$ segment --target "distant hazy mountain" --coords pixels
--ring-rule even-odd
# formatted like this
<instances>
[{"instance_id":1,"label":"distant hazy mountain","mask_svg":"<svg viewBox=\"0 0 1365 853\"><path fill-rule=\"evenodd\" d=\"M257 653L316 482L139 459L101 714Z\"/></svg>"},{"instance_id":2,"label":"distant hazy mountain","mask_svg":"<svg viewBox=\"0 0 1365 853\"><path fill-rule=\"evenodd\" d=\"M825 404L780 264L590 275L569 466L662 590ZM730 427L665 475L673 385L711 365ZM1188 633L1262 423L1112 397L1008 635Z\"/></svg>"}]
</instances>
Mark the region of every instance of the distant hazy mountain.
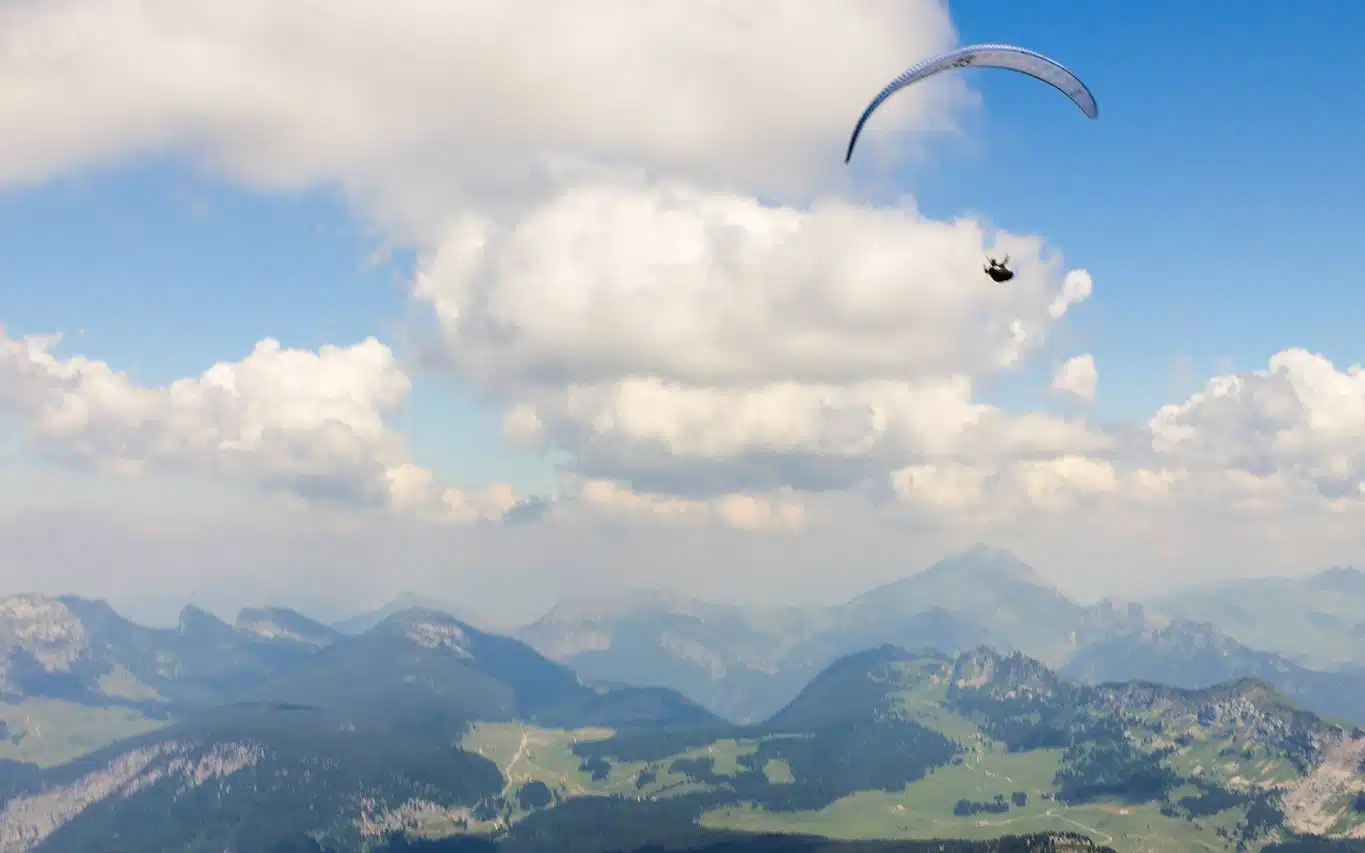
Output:
<instances>
[{"instance_id":1,"label":"distant hazy mountain","mask_svg":"<svg viewBox=\"0 0 1365 853\"><path fill-rule=\"evenodd\" d=\"M665 595L636 595L610 600L561 605L516 635L549 657L570 666L587 677L607 682L657 686L675 689L730 720L742 722L765 718L790 700L812 676L831 661L852 651L891 642L913 648L926 647L954 651L1000 640L995 634L970 621L931 605L899 615L889 611L873 612L875 607L754 609L714 604Z\"/></svg>"},{"instance_id":2,"label":"distant hazy mountain","mask_svg":"<svg viewBox=\"0 0 1365 853\"><path fill-rule=\"evenodd\" d=\"M371 629L393 614L412 609L421 609L448 614L465 624L487 630L497 630L501 627L466 609L436 598L412 592L405 592L380 607L353 615L332 624L333 629L343 634L356 635Z\"/></svg>"},{"instance_id":3,"label":"distant hazy mountain","mask_svg":"<svg viewBox=\"0 0 1365 853\"><path fill-rule=\"evenodd\" d=\"M1084 647L1062 670L1069 676L1091 682L1145 680L1183 688L1198 689L1241 678L1257 678L1272 685L1299 704L1320 714L1335 716L1365 726L1365 680L1359 674L1311 671L1275 654L1250 649L1210 625L1178 619L1163 628L1115 636Z\"/></svg>"},{"instance_id":4,"label":"distant hazy mountain","mask_svg":"<svg viewBox=\"0 0 1365 853\"><path fill-rule=\"evenodd\" d=\"M639 595L562 605L516 634L549 657L567 664L592 677L615 682L660 685L678 690L734 721L765 718L792 698L809 677L833 660L850 652L887 643L913 648L927 646L949 653L982 644L1027 651L1047 660L1064 660L1079 632L1096 619L1094 614L1037 580L1033 570L1006 552L981 546L943 560L920 573L873 590L845 603L828 607L764 609L719 605L665 595Z\"/></svg>"},{"instance_id":5,"label":"distant hazy mountain","mask_svg":"<svg viewBox=\"0 0 1365 853\"><path fill-rule=\"evenodd\" d=\"M1085 617L1085 609L1039 579L1035 570L1005 551L979 545L963 553L945 558L916 574L872 590L836 609L845 626L861 626L869 633L891 631L900 620L935 608L985 627L1009 646L1043 660L1062 659L1071 648L1072 636Z\"/></svg>"},{"instance_id":6,"label":"distant hazy mountain","mask_svg":"<svg viewBox=\"0 0 1365 853\"><path fill-rule=\"evenodd\" d=\"M663 595L630 595L608 600L564 603L516 635L550 658L569 665L587 677L611 682L668 687L682 692L724 716L743 719L789 700L823 661L810 655L808 645L822 626L819 614L797 609L746 609Z\"/></svg>"},{"instance_id":7,"label":"distant hazy mountain","mask_svg":"<svg viewBox=\"0 0 1365 853\"><path fill-rule=\"evenodd\" d=\"M1185 591L1150 602L1152 608L1175 617L1209 623L1250 647L1277 652L1303 665L1321 669L1365 664L1365 572L1352 568L1333 568L1305 578L1263 578L1232 581Z\"/></svg>"},{"instance_id":8,"label":"distant hazy mountain","mask_svg":"<svg viewBox=\"0 0 1365 853\"><path fill-rule=\"evenodd\" d=\"M1104 601L1086 608L1040 580L1035 571L1005 551L979 546L842 604L815 608L756 609L712 604L671 596L646 594L562 605L517 635L545 654L599 680L670 687L734 721L762 719L783 705L820 668L842 655L885 643L953 652L981 644L1021 652L1084 677L1139 678L1198 687L1231 678L1264 677L1319 712L1361 717L1363 680L1351 672L1329 677L1292 662L1298 656L1343 662L1354 659L1351 643L1365 644L1365 573L1350 569L1333 569L1306 580L1249 581L1225 585L1212 592L1173 597L1150 605ZM1187 613L1222 613L1209 630L1192 631Z\"/></svg>"},{"instance_id":9,"label":"distant hazy mountain","mask_svg":"<svg viewBox=\"0 0 1365 853\"><path fill-rule=\"evenodd\" d=\"M362 635L339 640L279 678L255 686L237 697L263 703L309 705L364 718L391 720L398 709L420 709L458 727L471 720L488 721L520 720L565 726L706 725L718 720L676 692L632 687L599 690L584 685L571 669L547 659L517 639L481 632L444 613L413 608L393 614Z\"/></svg>"}]
</instances>

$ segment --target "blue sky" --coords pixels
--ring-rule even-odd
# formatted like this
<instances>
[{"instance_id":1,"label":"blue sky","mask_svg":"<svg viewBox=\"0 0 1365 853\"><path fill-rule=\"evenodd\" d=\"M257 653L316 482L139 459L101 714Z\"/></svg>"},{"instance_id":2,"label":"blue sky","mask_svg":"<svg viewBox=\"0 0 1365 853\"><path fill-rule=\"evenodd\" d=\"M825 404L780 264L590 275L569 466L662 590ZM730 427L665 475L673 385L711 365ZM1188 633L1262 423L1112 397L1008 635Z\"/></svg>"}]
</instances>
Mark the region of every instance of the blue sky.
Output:
<instances>
[{"instance_id":1,"label":"blue sky","mask_svg":"<svg viewBox=\"0 0 1365 853\"><path fill-rule=\"evenodd\" d=\"M1069 260L1094 272L1098 296L1075 315L1072 330L1088 342L1103 367L1102 407L1118 416L1139 417L1172 398L1171 375L1179 356L1191 358L1196 378L1224 371L1223 358L1240 370L1262 369L1269 354L1297 344L1321 351L1340 364L1365 360L1358 324L1363 299L1351 246L1361 234L1365 172L1360 146L1365 113L1350 104L1365 88L1356 42L1345 34L1365 32L1365 5L1347 3L1244 2L1099 4L1078 15L1076 3L1042 0L1028 3L958 3L951 6L962 43L997 41L1028 46L1052 56L1077 72L1097 95L1102 117L1092 124L1056 93L1026 78L983 70L970 73L984 106L966 123L975 145L948 151L913 179L925 206L936 214L979 209L1002 227L1036 230L1059 243Z\"/></svg>"},{"instance_id":2,"label":"blue sky","mask_svg":"<svg viewBox=\"0 0 1365 853\"><path fill-rule=\"evenodd\" d=\"M1365 314L1352 247L1365 226L1359 146L1365 115L1346 100L1365 90L1352 33L1365 31L1365 5L1268 2L1106 4L966 2L949 7L956 43L1007 42L1034 48L1072 67L1098 96L1101 120L1091 123L1053 89L1021 76L981 68L958 73L976 97L952 110L961 132L928 136L928 158L889 174L839 164L850 123L879 84L950 42L945 16L934 4L846 5L839 14L775 6L759 40L734 39L732 19L689 12L688 26L654 21L672 6L638 7L601 31L548 42L576 62L536 68L512 64L556 25L508 30L498 3L472 1L396 11L385 40L374 39L361 4L324 22L337 55L298 55L282 41L166 88L86 41L48 66L0 53L17 96L44 90L50 115L0 115L14 129L0 153L0 319L9 337L63 331L62 353L104 361L149 388L244 359L266 337L307 352L376 337L395 352L413 387L396 412L366 398L348 415L372 456L335 475L359 490L381 488L408 460L456 492L509 483L520 499L566 489L548 458L575 460L600 501L663 514L702 494L705 513L736 513L750 496L771 510L792 485L818 518L824 503L904 488L924 458L962 460L1023 483L1037 442L1070 442L1054 463L1098 453L1108 424L1144 425L1163 404L1183 402L1215 375L1253 371L1290 346L1323 354L1333 365L1295 363L1294 386L1313 450L1254 430L1288 416L1274 380L1227 411L1201 410L1164 427L1186 449L1094 475L1149 485L1172 471L1209 469L1265 488L1273 468L1287 492L1365 472L1344 370L1365 359L1357 319ZM810 256L826 280L801 283L829 318L827 362L849 353L842 373L783 349L784 315L750 328L707 327L706 285L735 271L662 257L672 245L640 211L650 206L753 223L746 251L763 256L762 230L780 220L760 199L840 195L860 206L909 194L929 221L972 217L1063 251L1066 269L1001 292L984 289L945 237L908 264L903 247L939 226L903 217L883 243L858 243L867 266ZM478 286L438 268L471 326L446 329L458 371L421 369L406 342L415 322L431 330L433 304L415 303L409 291L419 253L452 252L461 218L518 224L487 239ZM997 431L972 438L967 400L919 397L914 381L973 371L1004 342L934 338L1010 312L1043 318L1050 339L1020 373L983 379L975 397L1004 410ZM21 439L64 398L55 372L40 405L25 397L2 433L25 478L0 485L9 507L139 496L123 479L62 473ZM231 454L199 467L183 452L185 413L92 423L72 441L79 454L107 434L136 449L144 433L157 471L221 471L244 462ZM1059 516L1057 535L981 528L983 510L917 550L984 538L1080 567L1100 554L1065 540L1077 518ZM611 162L728 196L697 201L587 171L566 182L524 173L544 151ZM691 263L699 308L655 294L638 317L576 325L582 304L638 306L628 289L671 265ZM264 452L242 481L267 491L322 477L309 453L333 440L319 414L283 473ZM1054 369L1080 353L1094 354L1100 384L1093 406L1048 394ZM575 229L572 186L592 188L611 240L587 228L560 239L545 222ZM1078 268L1094 277L1094 294L1047 321L1045 300ZM865 457L838 447L869 423L868 411L905 415ZM540 432L516 448L501 438L504 415L519 406ZM480 309L497 304L519 335L479 338ZM677 329L693 329L710 364L663 350ZM875 335L905 364L904 386L872 388L886 376ZM601 397L536 385L549 365ZM1208 558L1173 544L1163 563L1173 576ZM408 446L403 458L366 419L380 410ZM492 33L516 32L529 42L524 53L492 52ZM180 50L164 32L147 32L129 51ZM1025 412L1045 412L1054 438L1026 438ZM1365 545L1317 531L1338 562ZM1221 481L1194 489L1211 508L1232 504ZM204 45L222 36L215 21L186 15ZM736 286L792 272L779 258ZM504 395L500 406L477 400L469 376ZM844 270L894 272L853 286ZM697 257L726 259L731 247L719 239ZM929 342L887 329L894 314ZM519 233L536 233L544 252L515 244ZM555 87L563 81L584 99L570 107ZM808 234L839 228L812 212ZM1048 490L1036 483L1018 488L1032 502ZM542 276L529 298L519 274ZM870 525L877 512L840 506ZM298 412L271 421L287 434ZM667 97L641 99L653 80ZM215 161L217 178L190 163ZM557 251L560 266L534 266Z\"/></svg>"},{"instance_id":3,"label":"blue sky","mask_svg":"<svg viewBox=\"0 0 1365 853\"><path fill-rule=\"evenodd\" d=\"M169 158L125 168L105 169L0 194L0 277L14 283L4 321L14 334L64 332L64 351L104 360L146 385L159 385L201 372L217 361L238 361L262 338L277 338L284 346L315 349L327 344L350 344L375 334L397 346L407 313L407 287L413 266L410 251L384 252L385 243L332 192L319 190L285 194L261 193L224 184ZM499 413L479 404L459 384L436 376L417 376L417 388L399 422L425 462L453 480L486 483L508 478L529 491L545 492L555 485L550 467L540 456L506 450L498 434Z\"/></svg>"}]
</instances>

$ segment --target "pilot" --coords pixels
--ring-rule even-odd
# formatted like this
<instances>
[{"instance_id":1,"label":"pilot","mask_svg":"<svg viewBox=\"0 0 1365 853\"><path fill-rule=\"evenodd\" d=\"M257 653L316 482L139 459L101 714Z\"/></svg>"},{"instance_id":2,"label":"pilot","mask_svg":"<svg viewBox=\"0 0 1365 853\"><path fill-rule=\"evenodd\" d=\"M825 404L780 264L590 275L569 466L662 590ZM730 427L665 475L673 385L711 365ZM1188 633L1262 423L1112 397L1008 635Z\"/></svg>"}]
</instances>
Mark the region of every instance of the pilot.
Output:
<instances>
[{"instance_id":1,"label":"pilot","mask_svg":"<svg viewBox=\"0 0 1365 853\"><path fill-rule=\"evenodd\" d=\"M1002 283L1007 282L1014 277L1014 272L1007 268L1009 257L1007 254L1003 260L997 261L988 257L986 265L982 268L988 276L998 283Z\"/></svg>"}]
</instances>

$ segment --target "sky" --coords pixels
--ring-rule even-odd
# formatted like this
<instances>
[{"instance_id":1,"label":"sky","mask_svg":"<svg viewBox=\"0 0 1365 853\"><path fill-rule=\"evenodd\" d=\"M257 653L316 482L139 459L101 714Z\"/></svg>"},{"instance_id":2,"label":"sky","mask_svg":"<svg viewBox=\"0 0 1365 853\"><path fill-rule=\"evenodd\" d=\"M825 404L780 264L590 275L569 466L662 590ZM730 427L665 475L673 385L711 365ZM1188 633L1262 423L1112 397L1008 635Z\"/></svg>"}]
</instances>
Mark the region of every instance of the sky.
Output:
<instances>
[{"instance_id":1,"label":"sky","mask_svg":"<svg viewBox=\"0 0 1365 853\"><path fill-rule=\"evenodd\" d=\"M979 541L1011 550L1078 599L1149 596L1188 584L1365 563L1365 382L1352 237L1365 226L1358 141L1365 112L1342 101L1365 89L1349 33L1365 29L1365 6L1151 2L1082 16L1060 1L1006 2L590 0L560 7L523 0L298 0L68 0L0 7L0 582L0 591L99 595L140 614L192 600L223 612L266 600L336 617L411 589L507 621L530 620L558 600L648 587L746 605L837 602ZM841 157L854 119L870 98L902 69L946 49L976 42L1018 43L1057 58L1087 82L1101 108L1096 122L1040 81L993 69L952 71L899 93L871 120L850 166ZM986 252L1009 252L1018 277L998 286L979 272Z\"/></svg>"}]
</instances>

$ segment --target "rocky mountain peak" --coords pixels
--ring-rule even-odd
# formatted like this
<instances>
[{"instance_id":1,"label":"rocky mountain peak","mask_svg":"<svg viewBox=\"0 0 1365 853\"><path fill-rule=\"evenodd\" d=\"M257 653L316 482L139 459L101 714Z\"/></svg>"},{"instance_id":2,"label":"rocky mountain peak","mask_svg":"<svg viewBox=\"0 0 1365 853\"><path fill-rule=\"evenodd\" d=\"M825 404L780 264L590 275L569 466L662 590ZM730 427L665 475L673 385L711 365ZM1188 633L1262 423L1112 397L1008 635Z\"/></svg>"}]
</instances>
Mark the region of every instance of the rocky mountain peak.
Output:
<instances>
[{"instance_id":1,"label":"rocky mountain peak","mask_svg":"<svg viewBox=\"0 0 1365 853\"><path fill-rule=\"evenodd\" d=\"M61 600L35 595L20 595L0 599L0 651L17 648L24 650L48 671L64 671L88 652L90 645L89 633L83 622Z\"/></svg>"},{"instance_id":2,"label":"rocky mountain peak","mask_svg":"<svg viewBox=\"0 0 1365 853\"><path fill-rule=\"evenodd\" d=\"M235 630L258 639L269 641L282 640L318 648L328 645L338 637L337 632L291 609L279 607L245 608L239 612L235 621Z\"/></svg>"},{"instance_id":3,"label":"rocky mountain peak","mask_svg":"<svg viewBox=\"0 0 1365 853\"><path fill-rule=\"evenodd\" d=\"M958 656L954 664L951 677L952 686L961 689L976 689L998 694L1016 694L1025 693L1040 696L1050 696L1060 683L1060 678L1040 662L1017 652L1005 656L987 647L980 647Z\"/></svg>"},{"instance_id":4,"label":"rocky mountain peak","mask_svg":"<svg viewBox=\"0 0 1365 853\"><path fill-rule=\"evenodd\" d=\"M178 620L177 631L181 636L199 635L216 636L228 636L234 633L233 628L222 619L208 611L194 605L187 605L182 610Z\"/></svg>"},{"instance_id":5,"label":"rocky mountain peak","mask_svg":"<svg viewBox=\"0 0 1365 853\"><path fill-rule=\"evenodd\" d=\"M393 614L378 626L387 632L399 635L411 643L427 649L446 649L463 658L472 658L470 633L468 628L449 614L420 608L413 608Z\"/></svg>"}]
</instances>

